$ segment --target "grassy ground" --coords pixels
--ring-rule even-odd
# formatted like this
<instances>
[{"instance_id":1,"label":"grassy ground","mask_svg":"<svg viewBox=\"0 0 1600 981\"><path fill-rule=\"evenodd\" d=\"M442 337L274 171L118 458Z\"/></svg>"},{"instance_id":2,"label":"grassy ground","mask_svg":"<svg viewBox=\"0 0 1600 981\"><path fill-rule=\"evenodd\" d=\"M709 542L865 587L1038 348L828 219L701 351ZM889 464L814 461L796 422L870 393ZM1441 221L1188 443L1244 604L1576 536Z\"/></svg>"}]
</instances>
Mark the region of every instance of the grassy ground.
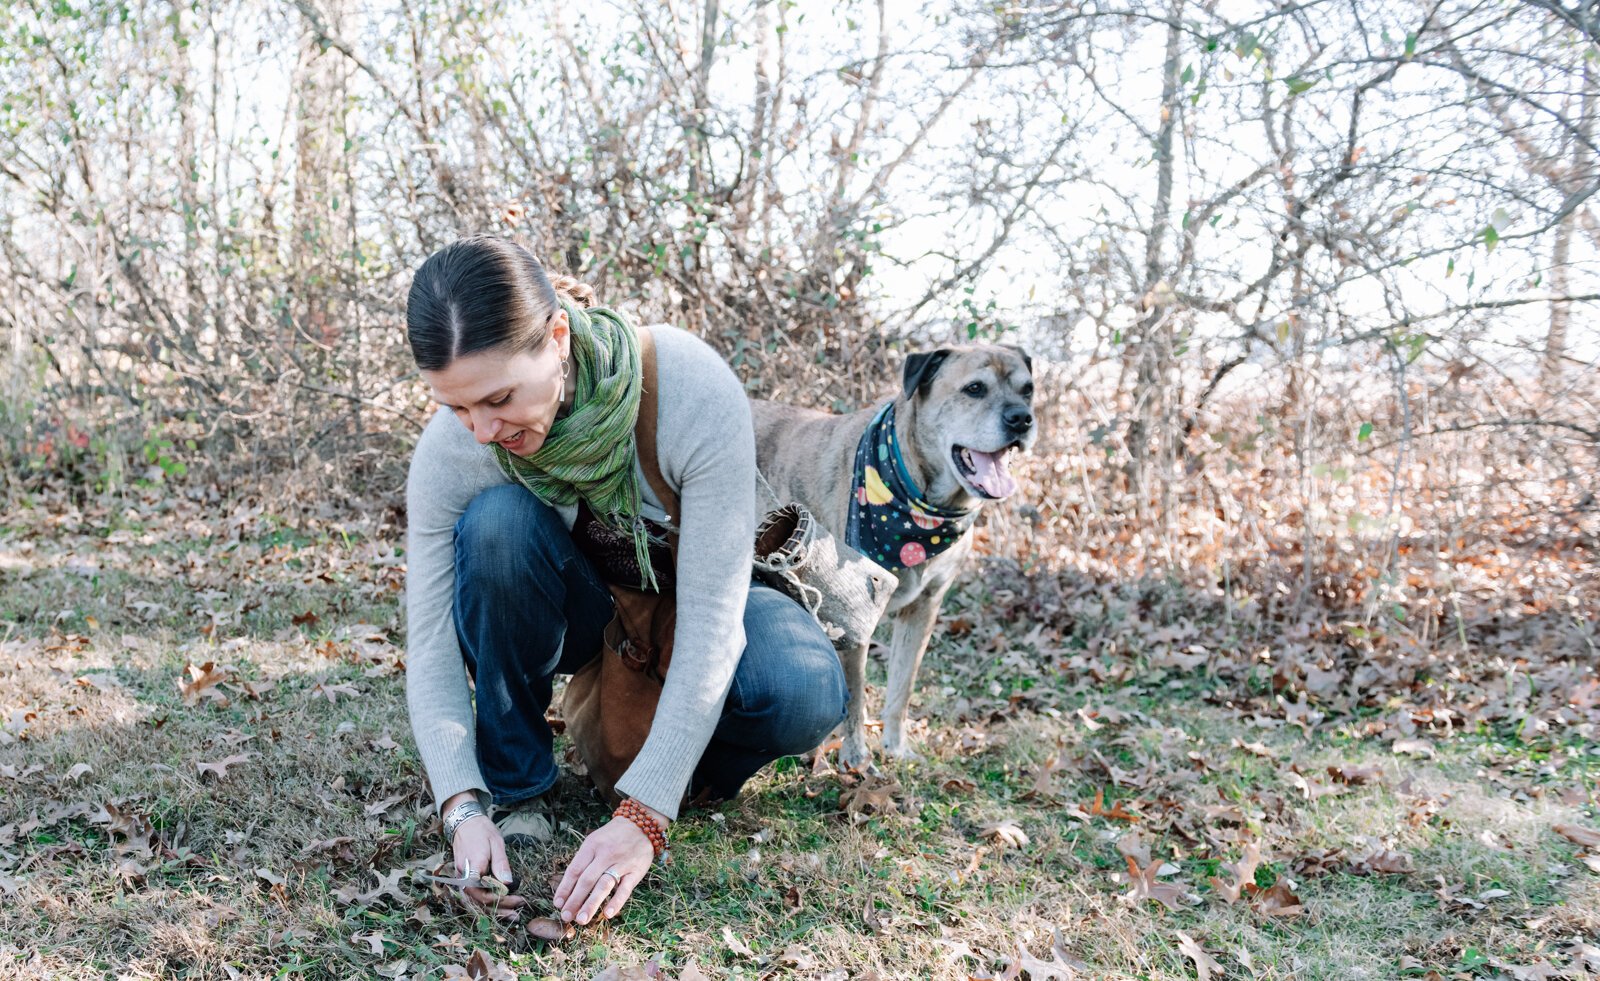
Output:
<instances>
[{"instance_id":1,"label":"grassy ground","mask_svg":"<svg viewBox=\"0 0 1600 981\"><path fill-rule=\"evenodd\" d=\"M1005 616L981 574L948 603L915 703L925 758L866 777L836 772L830 756L780 762L720 811L690 815L673 829L675 858L615 921L549 947L414 883L411 872L440 863L442 846L406 721L397 601L404 571L392 531L378 524L296 520L154 499L113 514L20 512L0 532L0 977L614 977L1342 979L1600 977L1600 862L1554 827L1595 827L1600 751L1576 729L1475 725L1397 736L1381 690L1315 720L1250 680L1224 683L1205 663L1162 660L1162 611L1145 612L1148 643L1096 654L1093 623L1069 630ZM560 787L565 830L553 847L515 855L536 897L604 811L575 780Z\"/></svg>"}]
</instances>

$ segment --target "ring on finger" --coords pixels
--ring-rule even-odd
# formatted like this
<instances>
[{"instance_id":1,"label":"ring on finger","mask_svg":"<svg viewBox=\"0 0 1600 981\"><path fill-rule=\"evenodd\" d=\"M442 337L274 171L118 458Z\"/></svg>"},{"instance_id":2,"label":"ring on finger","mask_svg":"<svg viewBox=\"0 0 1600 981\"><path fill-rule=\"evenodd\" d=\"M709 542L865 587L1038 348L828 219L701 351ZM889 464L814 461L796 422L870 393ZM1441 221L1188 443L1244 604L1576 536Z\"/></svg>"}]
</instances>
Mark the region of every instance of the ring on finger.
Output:
<instances>
[{"instance_id":1,"label":"ring on finger","mask_svg":"<svg viewBox=\"0 0 1600 981\"><path fill-rule=\"evenodd\" d=\"M610 876L613 881L613 889L620 884L620 876L611 869L609 868L600 873L601 876Z\"/></svg>"}]
</instances>

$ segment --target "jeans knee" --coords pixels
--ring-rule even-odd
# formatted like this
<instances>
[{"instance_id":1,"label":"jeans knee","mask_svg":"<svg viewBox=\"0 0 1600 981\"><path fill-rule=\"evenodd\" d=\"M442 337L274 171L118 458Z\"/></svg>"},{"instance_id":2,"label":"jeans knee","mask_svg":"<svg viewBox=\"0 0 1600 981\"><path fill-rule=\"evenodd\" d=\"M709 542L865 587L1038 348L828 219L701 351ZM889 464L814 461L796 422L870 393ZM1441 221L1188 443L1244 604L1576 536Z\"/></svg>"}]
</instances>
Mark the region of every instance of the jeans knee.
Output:
<instances>
[{"instance_id":1,"label":"jeans knee","mask_svg":"<svg viewBox=\"0 0 1600 981\"><path fill-rule=\"evenodd\" d=\"M836 654L830 644L824 644L796 659L796 686L793 690L797 695L783 710L785 743L788 752L797 753L809 751L825 739L845 717L848 705L849 691Z\"/></svg>"},{"instance_id":2,"label":"jeans knee","mask_svg":"<svg viewBox=\"0 0 1600 981\"><path fill-rule=\"evenodd\" d=\"M501 485L484 491L474 498L455 526L455 562L457 576L484 588L513 584L520 578L517 573L547 537L552 521L560 525L560 517L552 508L521 487L513 485Z\"/></svg>"}]
</instances>

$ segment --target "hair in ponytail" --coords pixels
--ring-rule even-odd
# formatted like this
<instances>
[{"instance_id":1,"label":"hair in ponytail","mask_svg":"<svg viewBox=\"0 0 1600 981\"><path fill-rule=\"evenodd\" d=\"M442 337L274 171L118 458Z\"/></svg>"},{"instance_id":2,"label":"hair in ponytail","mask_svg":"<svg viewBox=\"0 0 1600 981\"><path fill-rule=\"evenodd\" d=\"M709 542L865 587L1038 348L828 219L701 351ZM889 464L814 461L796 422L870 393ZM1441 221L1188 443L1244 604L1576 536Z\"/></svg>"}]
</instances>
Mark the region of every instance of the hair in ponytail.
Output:
<instances>
[{"instance_id":1,"label":"hair in ponytail","mask_svg":"<svg viewBox=\"0 0 1600 981\"><path fill-rule=\"evenodd\" d=\"M443 370L461 356L503 347L510 353L532 350L547 342L549 323L560 308L559 298L585 309L596 305L594 288L573 277L558 274L552 281L536 258L523 246L492 235L479 235L459 240L431 255L416 272L408 295L406 311L407 336L416 364L424 371Z\"/></svg>"}]
</instances>

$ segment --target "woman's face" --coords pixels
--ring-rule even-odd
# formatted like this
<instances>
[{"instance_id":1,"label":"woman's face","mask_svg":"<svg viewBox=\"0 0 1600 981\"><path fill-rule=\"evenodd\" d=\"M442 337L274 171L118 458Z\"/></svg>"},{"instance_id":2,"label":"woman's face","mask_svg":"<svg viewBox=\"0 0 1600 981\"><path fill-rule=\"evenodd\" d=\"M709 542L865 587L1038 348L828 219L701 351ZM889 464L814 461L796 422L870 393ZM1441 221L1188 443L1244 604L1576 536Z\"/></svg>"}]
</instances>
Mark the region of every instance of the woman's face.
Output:
<instances>
[{"instance_id":1,"label":"woman's face","mask_svg":"<svg viewBox=\"0 0 1600 981\"><path fill-rule=\"evenodd\" d=\"M560 311L552 322L546 343L533 350L509 355L502 349L491 349L459 357L442 370L421 372L438 402L450 408L481 444L497 443L516 456L527 457L537 452L544 442L563 403L563 388L570 406L573 385L562 385L561 361L570 355L570 335L565 311ZM577 372L569 364L569 378Z\"/></svg>"}]
</instances>

